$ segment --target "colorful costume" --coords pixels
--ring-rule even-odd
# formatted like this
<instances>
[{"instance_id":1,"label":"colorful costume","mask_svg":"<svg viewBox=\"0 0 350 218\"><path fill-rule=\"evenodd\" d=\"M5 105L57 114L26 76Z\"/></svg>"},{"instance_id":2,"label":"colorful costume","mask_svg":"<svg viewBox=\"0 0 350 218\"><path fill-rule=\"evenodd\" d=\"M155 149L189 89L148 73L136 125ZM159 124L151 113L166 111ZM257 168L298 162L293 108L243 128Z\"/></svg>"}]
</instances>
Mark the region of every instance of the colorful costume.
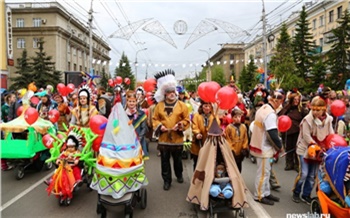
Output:
<instances>
[{"instance_id":1,"label":"colorful costume","mask_svg":"<svg viewBox=\"0 0 350 218\"><path fill-rule=\"evenodd\" d=\"M95 190L100 194L105 195L109 195L116 199L123 197L127 193L137 191L143 186L147 185L148 181L145 175L144 168L144 164L142 156L142 149L139 141L136 135L133 125L129 124L129 119L125 111L120 103L117 103L112 109L111 114L110 114L97 159L95 173L90 187Z\"/></svg>"}]
</instances>

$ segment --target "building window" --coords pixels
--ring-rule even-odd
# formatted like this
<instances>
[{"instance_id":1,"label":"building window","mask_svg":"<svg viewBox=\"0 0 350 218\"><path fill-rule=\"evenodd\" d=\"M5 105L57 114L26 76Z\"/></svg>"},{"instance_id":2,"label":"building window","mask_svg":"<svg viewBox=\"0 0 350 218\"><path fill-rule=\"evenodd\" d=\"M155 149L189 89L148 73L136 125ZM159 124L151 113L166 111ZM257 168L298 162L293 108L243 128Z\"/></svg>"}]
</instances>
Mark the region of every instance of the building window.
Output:
<instances>
[{"instance_id":1,"label":"building window","mask_svg":"<svg viewBox=\"0 0 350 218\"><path fill-rule=\"evenodd\" d=\"M316 29L316 25L317 25L316 19L314 19L313 22L313 29Z\"/></svg>"},{"instance_id":2,"label":"building window","mask_svg":"<svg viewBox=\"0 0 350 218\"><path fill-rule=\"evenodd\" d=\"M18 18L16 21L16 27L24 27L24 19L22 18Z\"/></svg>"},{"instance_id":3,"label":"building window","mask_svg":"<svg viewBox=\"0 0 350 218\"><path fill-rule=\"evenodd\" d=\"M320 27L324 25L324 16L322 16L324 15L320 16L319 20L320 26Z\"/></svg>"},{"instance_id":4,"label":"building window","mask_svg":"<svg viewBox=\"0 0 350 218\"><path fill-rule=\"evenodd\" d=\"M73 69L73 71L76 71L77 69L76 70L77 66L76 64L72 65L74 66Z\"/></svg>"},{"instance_id":5,"label":"building window","mask_svg":"<svg viewBox=\"0 0 350 218\"><path fill-rule=\"evenodd\" d=\"M33 27L40 27L41 25L41 18L33 18Z\"/></svg>"},{"instance_id":6,"label":"building window","mask_svg":"<svg viewBox=\"0 0 350 218\"><path fill-rule=\"evenodd\" d=\"M235 58L234 54L230 54L230 60L234 60Z\"/></svg>"},{"instance_id":7,"label":"building window","mask_svg":"<svg viewBox=\"0 0 350 218\"><path fill-rule=\"evenodd\" d=\"M70 61L69 63L68 61L68 69L66 70L70 71L71 65Z\"/></svg>"},{"instance_id":8,"label":"building window","mask_svg":"<svg viewBox=\"0 0 350 218\"><path fill-rule=\"evenodd\" d=\"M313 43L316 47L316 40L313 40Z\"/></svg>"},{"instance_id":9,"label":"building window","mask_svg":"<svg viewBox=\"0 0 350 218\"><path fill-rule=\"evenodd\" d=\"M25 48L25 39L22 38L18 38L17 41L17 48Z\"/></svg>"},{"instance_id":10,"label":"building window","mask_svg":"<svg viewBox=\"0 0 350 218\"><path fill-rule=\"evenodd\" d=\"M332 9L329 13L329 23L332 22L333 22L334 16L333 18L334 14L334 12Z\"/></svg>"},{"instance_id":11,"label":"building window","mask_svg":"<svg viewBox=\"0 0 350 218\"><path fill-rule=\"evenodd\" d=\"M342 12L342 6L341 6L337 8L337 19L341 18Z\"/></svg>"},{"instance_id":12,"label":"building window","mask_svg":"<svg viewBox=\"0 0 350 218\"><path fill-rule=\"evenodd\" d=\"M80 64L79 69L79 71L82 71L82 66Z\"/></svg>"},{"instance_id":13,"label":"building window","mask_svg":"<svg viewBox=\"0 0 350 218\"><path fill-rule=\"evenodd\" d=\"M41 40L38 38L33 38L33 48L38 48L39 46L38 42Z\"/></svg>"},{"instance_id":14,"label":"building window","mask_svg":"<svg viewBox=\"0 0 350 218\"><path fill-rule=\"evenodd\" d=\"M323 46L324 45L323 40L323 38L320 38L319 41L320 46Z\"/></svg>"},{"instance_id":15,"label":"building window","mask_svg":"<svg viewBox=\"0 0 350 218\"><path fill-rule=\"evenodd\" d=\"M85 67L85 72L87 72L87 67Z\"/></svg>"}]
</instances>

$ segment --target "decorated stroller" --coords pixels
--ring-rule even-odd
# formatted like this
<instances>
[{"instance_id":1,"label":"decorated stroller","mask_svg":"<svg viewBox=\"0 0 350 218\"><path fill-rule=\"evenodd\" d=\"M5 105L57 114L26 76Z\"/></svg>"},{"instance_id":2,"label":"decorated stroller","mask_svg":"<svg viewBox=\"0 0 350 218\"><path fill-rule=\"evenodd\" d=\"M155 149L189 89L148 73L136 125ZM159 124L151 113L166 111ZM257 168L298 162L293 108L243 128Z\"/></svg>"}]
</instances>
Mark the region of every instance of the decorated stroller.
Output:
<instances>
[{"instance_id":1,"label":"decorated stroller","mask_svg":"<svg viewBox=\"0 0 350 218\"><path fill-rule=\"evenodd\" d=\"M339 218L346 217L350 217L350 151L350 147L335 147L329 149L325 154L322 162L319 169L317 179L317 197L313 198L311 202L311 212L319 214L329 214L333 217Z\"/></svg>"},{"instance_id":2,"label":"decorated stroller","mask_svg":"<svg viewBox=\"0 0 350 218\"><path fill-rule=\"evenodd\" d=\"M147 185L148 181L145 175L142 148L136 134L133 126L130 122L121 104L117 103L112 109L106 128L100 148L96 163L96 167L92 181L91 188L98 191L97 213L106 218L108 206L124 206L124 211L125 217L132 217L134 208L137 202L141 202L141 208L145 209L147 205L147 191L143 186Z\"/></svg>"},{"instance_id":3,"label":"decorated stroller","mask_svg":"<svg viewBox=\"0 0 350 218\"><path fill-rule=\"evenodd\" d=\"M45 135L43 140L50 148L51 158L47 160L48 164L54 162L58 165L53 176L48 182L48 187L46 190L49 195L52 194L56 195L59 201L59 205L70 205L74 192L85 182L89 189L92 177L92 171L94 166L95 160L92 148L92 145L97 136L91 132L90 128L82 128L75 126L71 126L66 133L60 132L57 136L53 134ZM74 151L68 150L67 147L72 145L77 149Z\"/></svg>"},{"instance_id":4,"label":"decorated stroller","mask_svg":"<svg viewBox=\"0 0 350 218\"><path fill-rule=\"evenodd\" d=\"M38 117L34 120L34 116L31 117L31 124L28 124L24 116L28 107L30 106L26 105L21 115L15 119L9 122L0 124L0 130L5 131L5 139L1 141L1 158L6 159L7 162L15 167L15 177L18 181L23 178L26 170L31 168L37 171L41 171L44 168L49 171L52 167L52 163L45 163L46 159L50 158L50 154L47 147L46 148L42 142L42 135L43 135L49 132L55 133L54 126L50 121L47 121ZM30 108L30 110L35 110L34 108Z\"/></svg>"},{"instance_id":5,"label":"decorated stroller","mask_svg":"<svg viewBox=\"0 0 350 218\"><path fill-rule=\"evenodd\" d=\"M207 210L209 213L209 217L217 217L217 213L230 210L234 210L234 217L240 216L245 217L243 207L248 207L248 203L246 197L246 193L247 189L235 162L233 155L225 139L222 135L222 131L215 119L209 130L208 137L205 142L199 153L197 165L193 176L186 200L192 203L199 205L201 210ZM226 199L209 196L209 190L213 182L226 182L229 181L233 189L233 197ZM217 163L221 163L223 161L225 164L228 177L222 179L222 181L217 181L214 177L214 169Z\"/></svg>"}]
</instances>

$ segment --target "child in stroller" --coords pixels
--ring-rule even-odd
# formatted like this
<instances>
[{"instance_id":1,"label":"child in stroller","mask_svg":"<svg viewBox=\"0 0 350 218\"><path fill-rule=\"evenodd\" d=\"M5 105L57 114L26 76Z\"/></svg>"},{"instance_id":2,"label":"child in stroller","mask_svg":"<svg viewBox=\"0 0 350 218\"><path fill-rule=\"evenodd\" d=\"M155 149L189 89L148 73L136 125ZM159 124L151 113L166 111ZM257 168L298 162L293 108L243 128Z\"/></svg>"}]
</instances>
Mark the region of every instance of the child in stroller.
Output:
<instances>
[{"instance_id":1,"label":"child in stroller","mask_svg":"<svg viewBox=\"0 0 350 218\"><path fill-rule=\"evenodd\" d=\"M210 188L209 192L212 197L216 197L220 198L229 199L233 196L233 191L231 183L230 185L230 180L227 175L226 170L225 164L223 162L221 163L220 163L216 166L215 177L214 181Z\"/></svg>"}]
</instances>

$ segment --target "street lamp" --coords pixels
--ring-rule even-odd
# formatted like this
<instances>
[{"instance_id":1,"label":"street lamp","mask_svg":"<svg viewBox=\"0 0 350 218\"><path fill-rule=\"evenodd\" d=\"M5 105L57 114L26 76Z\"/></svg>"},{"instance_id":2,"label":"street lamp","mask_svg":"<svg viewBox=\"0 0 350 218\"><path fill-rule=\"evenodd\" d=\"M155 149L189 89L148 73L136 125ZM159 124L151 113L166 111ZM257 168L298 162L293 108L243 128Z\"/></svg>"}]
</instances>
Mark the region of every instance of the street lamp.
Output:
<instances>
[{"instance_id":1,"label":"street lamp","mask_svg":"<svg viewBox=\"0 0 350 218\"><path fill-rule=\"evenodd\" d=\"M198 50L206 53L207 53L208 57L208 62L207 60L208 64L208 69L206 77L208 83L211 79L211 72L210 57L210 50L211 50L209 47L209 51L201 49Z\"/></svg>"},{"instance_id":2,"label":"street lamp","mask_svg":"<svg viewBox=\"0 0 350 218\"><path fill-rule=\"evenodd\" d=\"M263 5L262 14L263 34L262 32L263 38L262 37L263 42L263 53L264 71L264 85L266 89L267 87L267 51L266 32L266 20L265 9L264 0L262 0L262 7Z\"/></svg>"},{"instance_id":3,"label":"street lamp","mask_svg":"<svg viewBox=\"0 0 350 218\"><path fill-rule=\"evenodd\" d=\"M137 65L138 61L137 63L137 57L138 53L142 51L147 50L147 48L142 48L144 49L141 49L136 52L135 61L135 82L137 85Z\"/></svg>"}]
</instances>

